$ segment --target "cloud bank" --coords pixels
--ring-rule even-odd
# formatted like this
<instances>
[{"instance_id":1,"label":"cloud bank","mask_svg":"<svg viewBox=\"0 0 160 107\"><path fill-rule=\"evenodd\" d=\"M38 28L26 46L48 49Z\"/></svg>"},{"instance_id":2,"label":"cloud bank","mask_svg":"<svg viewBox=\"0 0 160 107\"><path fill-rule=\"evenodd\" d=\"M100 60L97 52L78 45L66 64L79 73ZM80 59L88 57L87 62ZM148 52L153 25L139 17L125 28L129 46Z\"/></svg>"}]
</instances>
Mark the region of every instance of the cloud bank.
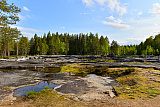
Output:
<instances>
[{"instance_id":1,"label":"cloud bank","mask_svg":"<svg viewBox=\"0 0 160 107\"><path fill-rule=\"evenodd\" d=\"M86 6L87 7L92 7L97 3L101 5L101 6L108 7L110 9L111 9L112 12L116 12L120 14L118 15L122 15L128 12L127 11L127 10L125 6L121 5L121 3L116 0L82 0L82 1Z\"/></svg>"}]
</instances>

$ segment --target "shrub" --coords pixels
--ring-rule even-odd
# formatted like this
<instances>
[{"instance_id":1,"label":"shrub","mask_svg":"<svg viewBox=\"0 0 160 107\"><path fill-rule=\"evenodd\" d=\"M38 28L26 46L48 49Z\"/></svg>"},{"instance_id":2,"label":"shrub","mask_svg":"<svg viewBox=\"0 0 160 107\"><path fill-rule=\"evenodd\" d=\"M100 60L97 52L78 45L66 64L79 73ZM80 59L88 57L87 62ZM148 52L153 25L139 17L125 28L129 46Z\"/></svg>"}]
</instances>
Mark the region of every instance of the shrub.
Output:
<instances>
[{"instance_id":1,"label":"shrub","mask_svg":"<svg viewBox=\"0 0 160 107\"><path fill-rule=\"evenodd\" d=\"M27 92L27 95L31 95L37 93L34 91L31 91Z\"/></svg>"},{"instance_id":2,"label":"shrub","mask_svg":"<svg viewBox=\"0 0 160 107\"><path fill-rule=\"evenodd\" d=\"M49 89L49 87L47 86L45 86L45 89Z\"/></svg>"},{"instance_id":3,"label":"shrub","mask_svg":"<svg viewBox=\"0 0 160 107\"><path fill-rule=\"evenodd\" d=\"M125 72L122 73L122 75L127 75L133 73L131 72L135 72L135 69L133 68L128 68L130 69L126 69Z\"/></svg>"}]
</instances>

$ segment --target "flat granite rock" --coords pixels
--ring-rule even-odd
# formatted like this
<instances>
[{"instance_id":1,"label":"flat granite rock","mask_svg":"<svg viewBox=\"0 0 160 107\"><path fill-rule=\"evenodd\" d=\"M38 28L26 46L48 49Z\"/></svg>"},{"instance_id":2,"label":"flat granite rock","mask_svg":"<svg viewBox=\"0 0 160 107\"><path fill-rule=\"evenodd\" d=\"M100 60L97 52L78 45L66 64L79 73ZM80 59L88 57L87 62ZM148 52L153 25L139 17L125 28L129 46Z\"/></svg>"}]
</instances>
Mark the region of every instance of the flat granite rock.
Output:
<instances>
[{"instance_id":1,"label":"flat granite rock","mask_svg":"<svg viewBox=\"0 0 160 107\"><path fill-rule=\"evenodd\" d=\"M104 77L102 78L94 74L90 74L85 77L81 77L73 76L77 78L72 78L71 80L65 81L66 83L57 88L55 88L55 91L57 91L62 94L71 94L73 95L86 93L95 92L100 92L104 93L107 92L112 91L113 87L113 86L117 86L119 84L116 81L111 78L107 77ZM66 77L65 79L67 80ZM70 78L69 76L68 78Z\"/></svg>"},{"instance_id":2,"label":"flat granite rock","mask_svg":"<svg viewBox=\"0 0 160 107\"><path fill-rule=\"evenodd\" d=\"M54 90L61 94L78 95L78 94L91 93L102 93L98 95L100 95L107 92L109 96L109 91L112 91L112 87L113 85L111 81L113 81L111 78L107 77L105 78L104 76L103 78L98 76L94 74L90 74L85 77L81 77L73 75L73 74L68 72L66 73L42 73L34 71L22 70L13 70L15 71L5 72L0 72L0 84L1 88L0 93L0 102L12 93L13 93L13 90L17 88L36 84L43 80L47 81L46 80L56 84L61 84L61 85L57 87L56 86ZM48 79L47 75L49 75L49 74L53 75L53 78L49 77ZM46 75L46 78L45 76Z\"/></svg>"}]
</instances>

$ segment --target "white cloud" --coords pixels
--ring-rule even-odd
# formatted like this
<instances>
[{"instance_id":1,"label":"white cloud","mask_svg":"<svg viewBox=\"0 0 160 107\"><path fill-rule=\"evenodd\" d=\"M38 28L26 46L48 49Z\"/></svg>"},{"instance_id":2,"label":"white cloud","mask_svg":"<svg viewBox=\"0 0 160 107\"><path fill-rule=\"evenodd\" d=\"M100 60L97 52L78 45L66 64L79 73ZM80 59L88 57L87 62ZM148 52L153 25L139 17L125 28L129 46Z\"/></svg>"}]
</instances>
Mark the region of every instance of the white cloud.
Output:
<instances>
[{"instance_id":1,"label":"white cloud","mask_svg":"<svg viewBox=\"0 0 160 107\"><path fill-rule=\"evenodd\" d=\"M23 9L27 11L30 11L27 7L23 6Z\"/></svg>"},{"instance_id":2,"label":"white cloud","mask_svg":"<svg viewBox=\"0 0 160 107\"><path fill-rule=\"evenodd\" d=\"M88 7L92 7L94 4L93 0L82 0L83 3Z\"/></svg>"},{"instance_id":3,"label":"white cloud","mask_svg":"<svg viewBox=\"0 0 160 107\"><path fill-rule=\"evenodd\" d=\"M32 29L30 28L26 28L18 26L10 25L11 28L18 28L18 30L20 30L23 35L28 37L29 39L35 35L33 34L40 32L44 32L44 31Z\"/></svg>"},{"instance_id":4,"label":"white cloud","mask_svg":"<svg viewBox=\"0 0 160 107\"><path fill-rule=\"evenodd\" d=\"M65 29L65 27L61 27L61 29Z\"/></svg>"},{"instance_id":5,"label":"white cloud","mask_svg":"<svg viewBox=\"0 0 160 107\"><path fill-rule=\"evenodd\" d=\"M108 25L119 30L130 30L131 28L131 26L129 25L117 23L107 22L108 21L103 21L101 22L105 25Z\"/></svg>"},{"instance_id":6,"label":"white cloud","mask_svg":"<svg viewBox=\"0 0 160 107\"><path fill-rule=\"evenodd\" d=\"M31 16L29 15L27 15L27 18L31 18Z\"/></svg>"},{"instance_id":7,"label":"white cloud","mask_svg":"<svg viewBox=\"0 0 160 107\"><path fill-rule=\"evenodd\" d=\"M108 17L105 18L111 20L112 20L116 19L112 16Z\"/></svg>"},{"instance_id":8,"label":"white cloud","mask_svg":"<svg viewBox=\"0 0 160 107\"><path fill-rule=\"evenodd\" d=\"M158 24L156 23L153 25L158 26Z\"/></svg>"},{"instance_id":9,"label":"white cloud","mask_svg":"<svg viewBox=\"0 0 160 107\"><path fill-rule=\"evenodd\" d=\"M97 2L101 5L104 5L106 1L107 3L107 0L94 0Z\"/></svg>"},{"instance_id":10,"label":"white cloud","mask_svg":"<svg viewBox=\"0 0 160 107\"><path fill-rule=\"evenodd\" d=\"M153 3L153 9L152 9L148 12L156 15L160 15L160 4L159 3L155 3L154 5Z\"/></svg>"},{"instance_id":11,"label":"white cloud","mask_svg":"<svg viewBox=\"0 0 160 107\"><path fill-rule=\"evenodd\" d=\"M26 20L26 17L19 14L18 15L21 20Z\"/></svg>"},{"instance_id":12,"label":"white cloud","mask_svg":"<svg viewBox=\"0 0 160 107\"><path fill-rule=\"evenodd\" d=\"M119 23L119 24L123 22L121 19L114 20L115 23Z\"/></svg>"},{"instance_id":13,"label":"white cloud","mask_svg":"<svg viewBox=\"0 0 160 107\"><path fill-rule=\"evenodd\" d=\"M85 15L88 13L80 13L80 15L84 14Z\"/></svg>"},{"instance_id":14,"label":"white cloud","mask_svg":"<svg viewBox=\"0 0 160 107\"><path fill-rule=\"evenodd\" d=\"M106 0L107 3L108 1L108 7L114 12L115 11L121 15L125 14L126 12L127 14L127 10L126 7L124 7L120 6L120 3L116 0Z\"/></svg>"},{"instance_id":15,"label":"white cloud","mask_svg":"<svg viewBox=\"0 0 160 107\"><path fill-rule=\"evenodd\" d=\"M125 44L129 41L123 40L125 41L117 40L117 43L120 44Z\"/></svg>"},{"instance_id":16,"label":"white cloud","mask_svg":"<svg viewBox=\"0 0 160 107\"><path fill-rule=\"evenodd\" d=\"M124 38L124 41L127 41L128 44L136 44L134 43L138 44L142 41L143 41L147 40L145 39L151 36L154 36L160 33L159 28L160 30L160 17L158 16L154 17L144 18L138 20L134 19L128 21L128 23L133 24L134 24L134 26L134 28L132 25L132 29L128 32L127 32L129 35L130 36L125 38L127 39ZM139 23L137 24L134 23Z\"/></svg>"},{"instance_id":17,"label":"white cloud","mask_svg":"<svg viewBox=\"0 0 160 107\"><path fill-rule=\"evenodd\" d=\"M34 34L26 32L20 32L24 35L32 36L33 38Z\"/></svg>"},{"instance_id":18,"label":"white cloud","mask_svg":"<svg viewBox=\"0 0 160 107\"><path fill-rule=\"evenodd\" d=\"M82 0L82 2L88 7L92 7L95 3L96 5L96 2L102 6L106 7L106 6L112 10L112 12L117 11L115 12L119 13L119 15L122 15L128 12L127 11L127 10L125 6L121 6L120 4L121 3L116 0Z\"/></svg>"},{"instance_id":19,"label":"white cloud","mask_svg":"<svg viewBox=\"0 0 160 107\"><path fill-rule=\"evenodd\" d=\"M17 26L18 30L23 31L38 32L42 32L42 31L29 28L26 28L18 26L10 25L12 28L16 28Z\"/></svg>"},{"instance_id":20,"label":"white cloud","mask_svg":"<svg viewBox=\"0 0 160 107\"><path fill-rule=\"evenodd\" d=\"M139 12L137 15L139 16L143 14L143 12Z\"/></svg>"}]
</instances>

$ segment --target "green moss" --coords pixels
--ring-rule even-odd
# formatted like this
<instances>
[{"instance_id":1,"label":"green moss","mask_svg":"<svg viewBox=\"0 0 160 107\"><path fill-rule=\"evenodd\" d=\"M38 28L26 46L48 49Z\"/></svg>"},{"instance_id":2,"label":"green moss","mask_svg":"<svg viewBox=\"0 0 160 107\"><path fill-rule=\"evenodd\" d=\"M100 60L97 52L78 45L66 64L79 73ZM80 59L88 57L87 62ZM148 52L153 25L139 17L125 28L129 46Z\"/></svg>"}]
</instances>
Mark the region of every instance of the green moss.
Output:
<instances>
[{"instance_id":1,"label":"green moss","mask_svg":"<svg viewBox=\"0 0 160 107\"><path fill-rule=\"evenodd\" d=\"M106 62L117 62L115 60L109 59L97 59L93 61L98 62L103 62L101 61Z\"/></svg>"},{"instance_id":2,"label":"green moss","mask_svg":"<svg viewBox=\"0 0 160 107\"><path fill-rule=\"evenodd\" d=\"M10 90L12 88L8 87L4 87L3 89Z\"/></svg>"},{"instance_id":3,"label":"green moss","mask_svg":"<svg viewBox=\"0 0 160 107\"><path fill-rule=\"evenodd\" d=\"M47 86L45 86L45 89L49 89L49 87Z\"/></svg>"},{"instance_id":4,"label":"green moss","mask_svg":"<svg viewBox=\"0 0 160 107\"><path fill-rule=\"evenodd\" d=\"M22 98L24 102L25 101L32 101L29 104L30 107L49 107L47 106L54 107L70 107L70 105L79 107L79 106L84 104L80 103L79 105L79 102L74 102L70 100L67 99L68 96L66 95L61 95L51 89L45 89L47 90L43 90L34 94L32 94L25 96Z\"/></svg>"},{"instance_id":5,"label":"green moss","mask_svg":"<svg viewBox=\"0 0 160 107\"><path fill-rule=\"evenodd\" d=\"M108 69L108 67L96 67L89 65L68 65L61 67L60 73L61 71L61 73L66 72L71 72L79 76L86 76L88 74L92 74L101 75L99 76L107 75Z\"/></svg>"},{"instance_id":6,"label":"green moss","mask_svg":"<svg viewBox=\"0 0 160 107\"><path fill-rule=\"evenodd\" d=\"M80 65L65 65L67 66L62 66L60 72L61 73L66 72L79 73L80 72L78 66Z\"/></svg>"},{"instance_id":7,"label":"green moss","mask_svg":"<svg viewBox=\"0 0 160 107\"><path fill-rule=\"evenodd\" d=\"M118 97L123 98L129 98L133 99L144 98L142 99L146 98L150 98L154 97L158 95L160 95L160 87L159 89L160 84L152 81L144 76L144 75L136 71L133 71L126 75L120 76L117 78L116 77L116 81L118 81L120 85L118 87L114 87L116 92L117 92L118 96Z\"/></svg>"},{"instance_id":8,"label":"green moss","mask_svg":"<svg viewBox=\"0 0 160 107\"><path fill-rule=\"evenodd\" d=\"M30 91L26 93L28 94L27 95L37 94L36 93L35 91Z\"/></svg>"}]
</instances>

